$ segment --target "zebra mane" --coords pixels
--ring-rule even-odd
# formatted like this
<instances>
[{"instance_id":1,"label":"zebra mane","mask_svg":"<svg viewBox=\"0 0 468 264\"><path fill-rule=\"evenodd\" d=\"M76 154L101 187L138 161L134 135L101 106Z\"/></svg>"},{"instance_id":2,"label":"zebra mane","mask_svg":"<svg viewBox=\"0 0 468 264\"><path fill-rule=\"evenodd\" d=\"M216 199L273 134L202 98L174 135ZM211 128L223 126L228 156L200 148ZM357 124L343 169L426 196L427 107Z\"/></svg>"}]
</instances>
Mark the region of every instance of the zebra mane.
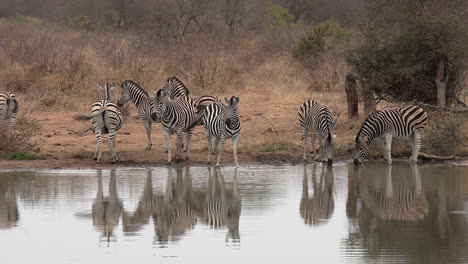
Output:
<instances>
[{"instance_id":1,"label":"zebra mane","mask_svg":"<svg viewBox=\"0 0 468 264\"><path fill-rule=\"evenodd\" d=\"M173 85L171 85L171 89L172 90L168 91L172 99L173 96L174 88L177 90L181 90L179 89L185 90L187 97L190 93L190 92L186 85L178 78L174 76L172 77L170 77L167 79L167 83L173 83Z\"/></svg>"},{"instance_id":2,"label":"zebra mane","mask_svg":"<svg viewBox=\"0 0 468 264\"><path fill-rule=\"evenodd\" d=\"M130 80L127 80L122 83L122 87L127 86L130 90L130 86L131 88L137 90L142 93L147 97L149 97L149 95L144 89L134 82Z\"/></svg>"}]
</instances>

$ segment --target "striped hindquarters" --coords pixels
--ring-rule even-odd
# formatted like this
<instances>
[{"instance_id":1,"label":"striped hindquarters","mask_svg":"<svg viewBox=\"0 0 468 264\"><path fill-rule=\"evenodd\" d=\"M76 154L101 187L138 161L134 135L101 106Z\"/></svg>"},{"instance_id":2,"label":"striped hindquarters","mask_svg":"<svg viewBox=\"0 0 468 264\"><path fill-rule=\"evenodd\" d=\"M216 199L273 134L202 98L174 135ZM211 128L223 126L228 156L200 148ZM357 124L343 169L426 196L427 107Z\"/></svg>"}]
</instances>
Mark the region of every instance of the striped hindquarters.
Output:
<instances>
[{"instance_id":1,"label":"striped hindquarters","mask_svg":"<svg viewBox=\"0 0 468 264\"><path fill-rule=\"evenodd\" d=\"M19 105L15 95L13 93L7 92L1 92L0 90L0 120L3 120L12 119L12 126L16 120L16 115L18 111Z\"/></svg>"},{"instance_id":2,"label":"striped hindquarters","mask_svg":"<svg viewBox=\"0 0 468 264\"><path fill-rule=\"evenodd\" d=\"M83 119L92 119L92 126L94 131L101 131L104 133L108 133L112 129L116 131L120 129L123 123L123 119L121 114L117 106L113 103L101 100L96 102L92 106L91 115L80 118Z\"/></svg>"},{"instance_id":3,"label":"striped hindquarters","mask_svg":"<svg viewBox=\"0 0 468 264\"><path fill-rule=\"evenodd\" d=\"M298 117L302 130L310 130L323 136L327 136L332 133L333 125L333 119L331 111L325 106L320 102L316 100L308 100L303 103L299 109L298 113Z\"/></svg>"}]
</instances>

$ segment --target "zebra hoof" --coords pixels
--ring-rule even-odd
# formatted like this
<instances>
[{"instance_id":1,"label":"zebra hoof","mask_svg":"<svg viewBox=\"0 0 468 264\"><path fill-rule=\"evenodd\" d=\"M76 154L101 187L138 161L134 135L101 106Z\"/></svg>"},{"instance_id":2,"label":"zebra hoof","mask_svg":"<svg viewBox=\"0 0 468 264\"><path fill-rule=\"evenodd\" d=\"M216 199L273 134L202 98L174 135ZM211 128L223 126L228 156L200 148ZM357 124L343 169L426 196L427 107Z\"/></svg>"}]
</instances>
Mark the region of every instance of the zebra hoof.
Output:
<instances>
[{"instance_id":1,"label":"zebra hoof","mask_svg":"<svg viewBox=\"0 0 468 264\"><path fill-rule=\"evenodd\" d=\"M93 157L93 161L94 160L98 161L99 159L97 157Z\"/></svg>"},{"instance_id":2,"label":"zebra hoof","mask_svg":"<svg viewBox=\"0 0 468 264\"><path fill-rule=\"evenodd\" d=\"M119 162L119 160L112 160L111 163L114 164Z\"/></svg>"},{"instance_id":3,"label":"zebra hoof","mask_svg":"<svg viewBox=\"0 0 468 264\"><path fill-rule=\"evenodd\" d=\"M211 165L211 162L209 161L208 160L207 165Z\"/></svg>"},{"instance_id":4,"label":"zebra hoof","mask_svg":"<svg viewBox=\"0 0 468 264\"><path fill-rule=\"evenodd\" d=\"M185 157L185 160L188 161L190 160L190 157L186 156L188 157Z\"/></svg>"},{"instance_id":5,"label":"zebra hoof","mask_svg":"<svg viewBox=\"0 0 468 264\"><path fill-rule=\"evenodd\" d=\"M412 165L416 165L417 164L417 160L409 159L409 164Z\"/></svg>"},{"instance_id":6,"label":"zebra hoof","mask_svg":"<svg viewBox=\"0 0 468 264\"><path fill-rule=\"evenodd\" d=\"M151 147L146 147L146 149L144 150L150 151L151 149ZM166 151L167 153L167 150Z\"/></svg>"},{"instance_id":7,"label":"zebra hoof","mask_svg":"<svg viewBox=\"0 0 468 264\"><path fill-rule=\"evenodd\" d=\"M303 158L302 161L303 163L307 163L307 158Z\"/></svg>"},{"instance_id":8,"label":"zebra hoof","mask_svg":"<svg viewBox=\"0 0 468 264\"><path fill-rule=\"evenodd\" d=\"M168 160L167 165L172 165L171 161L169 161Z\"/></svg>"}]
</instances>

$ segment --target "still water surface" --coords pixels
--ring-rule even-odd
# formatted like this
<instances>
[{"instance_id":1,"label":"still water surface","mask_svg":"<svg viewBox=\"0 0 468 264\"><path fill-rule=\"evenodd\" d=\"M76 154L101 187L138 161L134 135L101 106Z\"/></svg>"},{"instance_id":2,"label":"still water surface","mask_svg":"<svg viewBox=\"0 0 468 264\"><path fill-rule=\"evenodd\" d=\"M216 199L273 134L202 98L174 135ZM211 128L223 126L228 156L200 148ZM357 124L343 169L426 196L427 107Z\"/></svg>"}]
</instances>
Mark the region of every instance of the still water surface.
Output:
<instances>
[{"instance_id":1,"label":"still water surface","mask_svg":"<svg viewBox=\"0 0 468 264\"><path fill-rule=\"evenodd\" d=\"M0 263L132 263L254 263L286 263L468 263L468 168L430 165L411 166L402 164L390 166L369 163L357 168L347 163L336 163L333 168L319 165L269 167L264 165L237 169L226 167L219 170L205 167L101 170L0 172Z\"/></svg>"}]
</instances>

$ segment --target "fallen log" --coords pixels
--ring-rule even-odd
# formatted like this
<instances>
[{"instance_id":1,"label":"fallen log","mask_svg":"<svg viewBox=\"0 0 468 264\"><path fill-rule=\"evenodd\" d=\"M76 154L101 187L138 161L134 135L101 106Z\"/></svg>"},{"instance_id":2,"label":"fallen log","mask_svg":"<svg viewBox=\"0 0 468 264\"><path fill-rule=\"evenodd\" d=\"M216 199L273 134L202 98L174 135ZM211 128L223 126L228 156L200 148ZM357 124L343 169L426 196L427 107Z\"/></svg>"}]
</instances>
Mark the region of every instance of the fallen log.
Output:
<instances>
[{"instance_id":1,"label":"fallen log","mask_svg":"<svg viewBox=\"0 0 468 264\"><path fill-rule=\"evenodd\" d=\"M425 160L436 160L441 161L450 160L454 160L455 158L455 156L440 156L427 154L423 153L419 153L419 157Z\"/></svg>"}]
</instances>

